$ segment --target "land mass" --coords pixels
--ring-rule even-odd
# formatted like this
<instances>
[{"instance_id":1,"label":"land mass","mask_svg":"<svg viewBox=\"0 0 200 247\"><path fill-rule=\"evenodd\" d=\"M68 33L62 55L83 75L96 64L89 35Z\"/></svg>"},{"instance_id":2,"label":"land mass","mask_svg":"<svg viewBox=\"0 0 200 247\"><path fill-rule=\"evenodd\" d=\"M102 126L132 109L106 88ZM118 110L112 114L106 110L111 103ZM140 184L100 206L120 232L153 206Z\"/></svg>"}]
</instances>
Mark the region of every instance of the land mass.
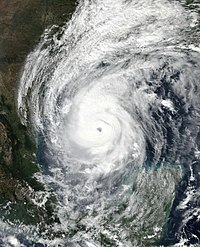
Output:
<instances>
[{"instance_id":1,"label":"land mass","mask_svg":"<svg viewBox=\"0 0 200 247\"><path fill-rule=\"evenodd\" d=\"M0 208L0 216L2 219L17 220L17 218L28 224L35 223L43 221L50 222L51 217L49 217L53 210L51 206L53 199L47 200L46 204L41 207L38 206L36 201L38 194L45 190L43 185L36 180L33 175L40 170L37 160L36 153L36 146L33 134L27 127L21 124L17 113L16 98L20 75L26 56L33 50L45 28L54 24L61 25L70 18L76 6L76 0L16 0L10 1L0 0L0 204L5 206ZM9 215L6 211L5 205L9 205L10 210Z\"/></svg>"}]
</instances>

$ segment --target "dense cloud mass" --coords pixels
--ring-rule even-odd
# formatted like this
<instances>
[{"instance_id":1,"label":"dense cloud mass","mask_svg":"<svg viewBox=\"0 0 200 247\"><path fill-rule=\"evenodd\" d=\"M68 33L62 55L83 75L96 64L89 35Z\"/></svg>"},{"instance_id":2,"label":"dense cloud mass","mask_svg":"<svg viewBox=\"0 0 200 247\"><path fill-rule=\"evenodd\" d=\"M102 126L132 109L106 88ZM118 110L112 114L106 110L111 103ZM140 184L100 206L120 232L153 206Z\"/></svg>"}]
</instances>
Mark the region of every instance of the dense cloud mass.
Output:
<instances>
[{"instance_id":1,"label":"dense cloud mass","mask_svg":"<svg viewBox=\"0 0 200 247\"><path fill-rule=\"evenodd\" d=\"M195 173L194 164L198 163L198 136L200 112L200 55L196 44L192 44L189 31L196 26L198 19L197 13L189 11L177 1L155 0L128 1L116 0L85 0L79 4L70 22L60 27L54 26L45 31L38 46L27 57L23 71L18 92L18 108L22 123L33 128L37 140L41 165L44 171L42 177L43 181L54 189L58 202L57 214L61 222L61 227L66 233L66 239L58 239L61 244L69 246L107 246L106 241L114 246L145 246L158 243L162 236L175 242L182 241L189 241L193 233L185 231L189 220L200 212L198 208L191 209L188 205L198 198L198 186L190 183L199 180ZM189 186L183 192L185 196L175 199L175 190L185 178ZM181 208L182 212L175 222L171 218L168 225L166 220L170 213ZM176 225L175 229L170 229L171 225ZM193 190L193 197L188 198Z\"/></svg>"}]
</instances>

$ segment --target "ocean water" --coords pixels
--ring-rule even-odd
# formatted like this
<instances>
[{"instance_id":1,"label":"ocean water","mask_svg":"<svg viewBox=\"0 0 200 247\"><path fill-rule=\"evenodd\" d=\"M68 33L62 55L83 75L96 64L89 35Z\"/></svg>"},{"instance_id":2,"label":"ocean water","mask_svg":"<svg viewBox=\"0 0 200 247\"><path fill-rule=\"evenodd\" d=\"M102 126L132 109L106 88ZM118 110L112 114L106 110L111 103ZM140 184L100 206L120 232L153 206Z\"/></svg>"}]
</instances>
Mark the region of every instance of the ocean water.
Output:
<instances>
[{"instance_id":1,"label":"ocean water","mask_svg":"<svg viewBox=\"0 0 200 247\"><path fill-rule=\"evenodd\" d=\"M26 59L18 89L18 111L22 123L30 128L34 136L38 147L38 162L42 171L35 175L47 188L53 192L56 198L55 213L58 221L47 226L40 224L33 226L2 221L0 235L2 246L65 246L84 247L117 246L125 247L160 246L191 246L199 243L200 231L199 215L200 211L199 169L200 145L199 133L200 119L200 91L199 2L156 0L85 0L80 2L70 21L61 26L53 26L45 30L39 43Z\"/></svg>"}]
</instances>

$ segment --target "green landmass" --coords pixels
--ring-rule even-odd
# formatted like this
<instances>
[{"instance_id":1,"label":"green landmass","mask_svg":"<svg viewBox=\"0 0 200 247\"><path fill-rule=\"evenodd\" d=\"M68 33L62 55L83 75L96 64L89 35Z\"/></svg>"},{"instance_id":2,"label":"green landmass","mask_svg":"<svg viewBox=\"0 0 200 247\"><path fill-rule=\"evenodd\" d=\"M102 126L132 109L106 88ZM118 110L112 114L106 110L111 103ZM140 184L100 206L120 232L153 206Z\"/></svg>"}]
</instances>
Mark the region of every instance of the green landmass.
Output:
<instances>
[{"instance_id":1,"label":"green landmass","mask_svg":"<svg viewBox=\"0 0 200 247\"><path fill-rule=\"evenodd\" d=\"M50 223L56 219L53 215L53 203L55 199L52 195L42 207L38 206L36 201L37 193L45 190L44 186L35 179L33 175L40 170L38 164L36 156L36 146L34 137L30 130L21 124L17 113L16 98L20 74L26 57L39 41L44 29L54 24L61 24L70 18L76 6L76 0L15 0L11 1L0 1L0 205L0 218L13 221L20 220L26 224L36 224L42 221L46 223Z\"/></svg>"}]
</instances>

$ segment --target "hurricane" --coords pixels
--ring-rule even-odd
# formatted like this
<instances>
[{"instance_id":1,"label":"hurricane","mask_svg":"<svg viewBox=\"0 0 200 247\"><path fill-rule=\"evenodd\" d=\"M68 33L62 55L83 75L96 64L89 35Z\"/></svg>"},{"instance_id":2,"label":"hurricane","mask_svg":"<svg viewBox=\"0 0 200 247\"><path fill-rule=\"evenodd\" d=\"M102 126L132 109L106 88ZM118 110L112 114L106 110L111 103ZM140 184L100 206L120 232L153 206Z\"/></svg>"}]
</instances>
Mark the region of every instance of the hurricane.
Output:
<instances>
[{"instance_id":1,"label":"hurricane","mask_svg":"<svg viewBox=\"0 0 200 247\"><path fill-rule=\"evenodd\" d=\"M199 161L200 91L199 14L197 9L187 5L187 1L163 0L85 0L79 2L71 20L59 26L55 25L45 30L38 44L26 59L20 78L17 97L18 111L22 123L30 128L35 138L38 149L38 160L41 170L39 177L54 193L57 200L56 211L59 222L51 226L54 232L61 230L64 235L52 238L39 234L33 234L30 230L20 229L15 234L16 240L21 233L26 236L27 241L33 241L50 246L98 247L103 246L121 246L126 247L183 245L198 244L200 235L198 230L200 226L199 219ZM5 230L9 233L13 236L13 230ZM198 7L198 2L192 4Z\"/></svg>"}]
</instances>

